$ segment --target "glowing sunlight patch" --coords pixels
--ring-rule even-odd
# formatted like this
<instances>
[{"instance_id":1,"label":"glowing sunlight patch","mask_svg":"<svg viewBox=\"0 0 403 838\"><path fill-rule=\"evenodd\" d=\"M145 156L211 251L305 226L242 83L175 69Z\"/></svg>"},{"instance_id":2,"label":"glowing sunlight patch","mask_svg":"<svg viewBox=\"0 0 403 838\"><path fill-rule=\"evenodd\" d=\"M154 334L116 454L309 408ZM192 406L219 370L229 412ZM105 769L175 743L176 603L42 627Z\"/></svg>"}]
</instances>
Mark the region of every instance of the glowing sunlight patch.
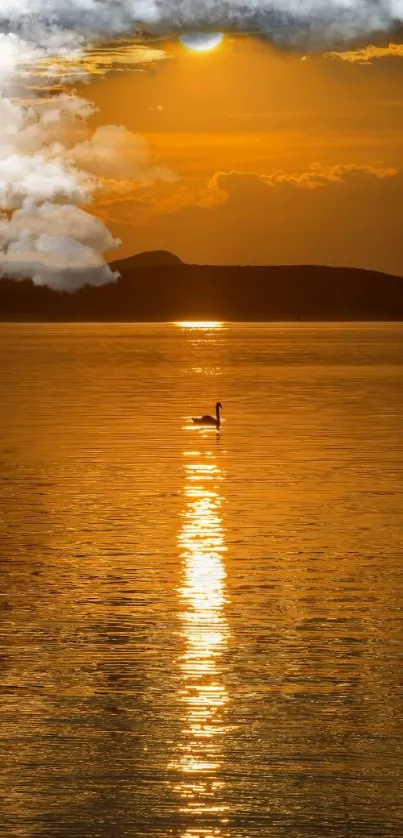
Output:
<instances>
[{"instance_id":1,"label":"glowing sunlight patch","mask_svg":"<svg viewBox=\"0 0 403 838\"><path fill-rule=\"evenodd\" d=\"M19 73L26 79L28 84L30 79L34 86L43 89L63 89L64 85L78 81L83 81L105 75L110 72L117 73L126 73L130 71L139 71L145 65L151 66L173 57L168 52L159 46L139 42L119 40L112 44L105 44L83 50L75 50L59 56L49 56L32 61L19 61Z\"/></svg>"},{"instance_id":2,"label":"glowing sunlight patch","mask_svg":"<svg viewBox=\"0 0 403 838\"><path fill-rule=\"evenodd\" d=\"M202 52L209 51L216 48L222 41L224 37L222 33L194 33L181 36L180 40L183 45L189 50L197 52Z\"/></svg>"},{"instance_id":3,"label":"glowing sunlight patch","mask_svg":"<svg viewBox=\"0 0 403 838\"><path fill-rule=\"evenodd\" d=\"M181 328L196 329L216 329L224 327L224 323L220 321L178 321L173 324Z\"/></svg>"}]
</instances>

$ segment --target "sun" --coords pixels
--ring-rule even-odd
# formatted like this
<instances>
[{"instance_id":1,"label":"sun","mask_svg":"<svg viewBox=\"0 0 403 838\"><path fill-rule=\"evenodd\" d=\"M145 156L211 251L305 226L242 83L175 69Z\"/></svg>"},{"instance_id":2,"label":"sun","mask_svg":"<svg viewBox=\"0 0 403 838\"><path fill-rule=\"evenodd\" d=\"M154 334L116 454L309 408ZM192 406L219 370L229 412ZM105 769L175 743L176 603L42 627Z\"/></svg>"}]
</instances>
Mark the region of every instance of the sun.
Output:
<instances>
[{"instance_id":1,"label":"sun","mask_svg":"<svg viewBox=\"0 0 403 838\"><path fill-rule=\"evenodd\" d=\"M196 52L206 52L214 49L223 41L223 33L204 33L201 32L197 33L192 33L180 36L181 43L189 50Z\"/></svg>"}]
</instances>

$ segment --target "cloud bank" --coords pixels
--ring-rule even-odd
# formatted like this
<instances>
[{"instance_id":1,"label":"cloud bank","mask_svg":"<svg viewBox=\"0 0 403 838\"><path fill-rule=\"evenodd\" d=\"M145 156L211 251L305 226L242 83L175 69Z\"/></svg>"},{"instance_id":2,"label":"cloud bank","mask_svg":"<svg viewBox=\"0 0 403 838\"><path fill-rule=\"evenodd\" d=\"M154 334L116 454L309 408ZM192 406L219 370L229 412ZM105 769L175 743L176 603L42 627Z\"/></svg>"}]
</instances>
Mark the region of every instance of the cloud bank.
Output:
<instances>
[{"instance_id":1,"label":"cloud bank","mask_svg":"<svg viewBox=\"0 0 403 838\"><path fill-rule=\"evenodd\" d=\"M2 0L0 15L0 31L14 35L27 43L33 40L37 49L46 51L66 48L65 35L68 39L70 48L78 47L90 39L111 38L142 29L151 33L166 34L185 29L216 28L243 31L255 31L285 45L316 44L350 39L388 30L403 20L403 0L213 0L140 0L43 0L28 0L23 4L18 0Z\"/></svg>"}]
</instances>

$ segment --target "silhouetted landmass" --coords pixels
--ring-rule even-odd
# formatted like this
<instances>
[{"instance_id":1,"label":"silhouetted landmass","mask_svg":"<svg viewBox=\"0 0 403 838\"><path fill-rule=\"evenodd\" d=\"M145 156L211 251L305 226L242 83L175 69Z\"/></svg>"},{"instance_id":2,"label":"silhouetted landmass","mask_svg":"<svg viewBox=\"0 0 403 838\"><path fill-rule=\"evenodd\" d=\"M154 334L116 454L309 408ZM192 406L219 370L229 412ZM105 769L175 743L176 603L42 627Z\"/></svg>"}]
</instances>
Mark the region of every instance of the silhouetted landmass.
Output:
<instances>
[{"instance_id":1,"label":"silhouetted landmass","mask_svg":"<svg viewBox=\"0 0 403 838\"><path fill-rule=\"evenodd\" d=\"M125 273L139 267L160 267L180 265L184 264L180 258L168 251L160 250L154 251L145 251L122 260L116 261L112 264L112 269L121 273Z\"/></svg>"},{"instance_id":2,"label":"silhouetted landmass","mask_svg":"<svg viewBox=\"0 0 403 838\"><path fill-rule=\"evenodd\" d=\"M35 287L30 281L0 280L0 321L151 321L213 319L242 321L289 320L327 321L348 320L403 320L403 278L366 270L312 266L282 266L256 267L187 265L171 254L155 251L113 263L112 268L121 271L121 276L117 282L99 287L86 286L71 294L53 291L45 287Z\"/></svg>"}]
</instances>

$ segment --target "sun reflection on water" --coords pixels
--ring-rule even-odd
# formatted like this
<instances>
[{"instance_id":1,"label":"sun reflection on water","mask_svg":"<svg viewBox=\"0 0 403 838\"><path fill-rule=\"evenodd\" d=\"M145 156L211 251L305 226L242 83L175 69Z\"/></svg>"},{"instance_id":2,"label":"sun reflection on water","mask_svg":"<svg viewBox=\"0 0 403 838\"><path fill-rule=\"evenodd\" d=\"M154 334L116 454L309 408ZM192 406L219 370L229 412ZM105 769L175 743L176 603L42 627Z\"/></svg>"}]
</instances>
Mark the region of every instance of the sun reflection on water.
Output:
<instances>
[{"instance_id":1,"label":"sun reflection on water","mask_svg":"<svg viewBox=\"0 0 403 838\"><path fill-rule=\"evenodd\" d=\"M220 329L224 327L224 322L222 321L204 320L206 321L178 321L174 322L174 325L186 329Z\"/></svg>"},{"instance_id":2,"label":"sun reflection on water","mask_svg":"<svg viewBox=\"0 0 403 838\"><path fill-rule=\"evenodd\" d=\"M184 469L185 473L183 523L178 537L183 565L183 571L179 593L182 605L181 622L184 650L180 660L181 682L180 699L183 705L183 721L182 734L178 747L177 771L181 774L177 789L182 801L180 809L182 814L204 820L203 828L189 826L181 838L222 836L220 824L225 822L225 807L221 802L223 785L220 774L225 726L224 709L229 699L222 672L223 656L228 645L229 633L225 613L226 599L224 553L226 549L221 509L223 501L222 492L223 475L211 451L204 451L185 451ZM205 818L215 822L211 829L206 827Z\"/></svg>"}]
</instances>

